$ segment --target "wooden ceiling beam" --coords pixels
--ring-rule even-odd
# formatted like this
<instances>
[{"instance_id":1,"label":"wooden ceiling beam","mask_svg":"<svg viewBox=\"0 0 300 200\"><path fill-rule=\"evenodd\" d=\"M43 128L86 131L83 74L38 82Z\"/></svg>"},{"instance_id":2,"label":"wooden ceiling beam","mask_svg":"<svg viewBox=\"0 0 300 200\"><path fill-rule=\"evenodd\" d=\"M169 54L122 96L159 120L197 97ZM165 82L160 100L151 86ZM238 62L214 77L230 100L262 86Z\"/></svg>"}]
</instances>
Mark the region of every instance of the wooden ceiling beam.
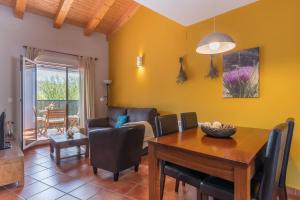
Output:
<instances>
[{"instance_id":1,"label":"wooden ceiling beam","mask_svg":"<svg viewBox=\"0 0 300 200\"><path fill-rule=\"evenodd\" d=\"M60 28L64 22L70 9L72 4L74 0L61 0L60 5L55 18L54 23L54 27L56 28Z\"/></svg>"},{"instance_id":2,"label":"wooden ceiling beam","mask_svg":"<svg viewBox=\"0 0 300 200\"><path fill-rule=\"evenodd\" d=\"M89 35L93 32L94 32L97 27L104 17L105 15L116 0L102 0L98 6L95 13L86 26L84 31L85 33L85 35Z\"/></svg>"},{"instance_id":3,"label":"wooden ceiling beam","mask_svg":"<svg viewBox=\"0 0 300 200\"><path fill-rule=\"evenodd\" d=\"M22 19L24 15L26 7L27 0L16 0L15 9L15 13L16 17Z\"/></svg>"},{"instance_id":4,"label":"wooden ceiling beam","mask_svg":"<svg viewBox=\"0 0 300 200\"><path fill-rule=\"evenodd\" d=\"M140 7L140 5L134 2L133 2L124 14L118 19L107 33L107 37L108 41L109 39L113 33L117 32L131 17L135 14Z\"/></svg>"}]
</instances>

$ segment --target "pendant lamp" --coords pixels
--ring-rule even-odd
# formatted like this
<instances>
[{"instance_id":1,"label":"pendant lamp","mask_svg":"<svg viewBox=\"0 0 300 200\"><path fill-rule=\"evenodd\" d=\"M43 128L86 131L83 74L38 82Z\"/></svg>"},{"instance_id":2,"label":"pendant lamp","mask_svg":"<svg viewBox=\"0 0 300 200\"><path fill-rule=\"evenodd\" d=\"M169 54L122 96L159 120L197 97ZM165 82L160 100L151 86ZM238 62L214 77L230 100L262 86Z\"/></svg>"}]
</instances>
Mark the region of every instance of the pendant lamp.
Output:
<instances>
[{"instance_id":1,"label":"pendant lamp","mask_svg":"<svg viewBox=\"0 0 300 200\"><path fill-rule=\"evenodd\" d=\"M214 19L214 32L209 34L202 39L198 44L196 50L197 53L202 54L210 54L208 55L223 53L233 49L236 45L233 39L227 34L215 31L215 16Z\"/></svg>"}]
</instances>

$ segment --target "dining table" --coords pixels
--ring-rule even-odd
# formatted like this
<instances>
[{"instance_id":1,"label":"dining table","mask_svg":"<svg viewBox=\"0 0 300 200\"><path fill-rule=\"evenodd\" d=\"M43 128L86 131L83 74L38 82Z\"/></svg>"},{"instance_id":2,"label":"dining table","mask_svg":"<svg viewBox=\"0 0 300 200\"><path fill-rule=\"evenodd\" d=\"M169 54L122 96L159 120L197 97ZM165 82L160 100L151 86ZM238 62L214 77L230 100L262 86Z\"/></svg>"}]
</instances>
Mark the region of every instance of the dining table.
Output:
<instances>
[{"instance_id":1,"label":"dining table","mask_svg":"<svg viewBox=\"0 0 300 200\"><path fill-rule=\"evenodd\" d=\"M149 175L149 200L159 200L160 196L159 195L160 161L166 161L216 177L230 181L234 183L234 200L250 200L251 192L251 179L254 175L256 170L256 160L262 152L267 143L270 130L264 129L244 127L237 127L234 135L228 138L216 138L208 136L199 128L196 128L174 133L153 139L149 141L148 151Z\"/></svg>"}]
</instances>

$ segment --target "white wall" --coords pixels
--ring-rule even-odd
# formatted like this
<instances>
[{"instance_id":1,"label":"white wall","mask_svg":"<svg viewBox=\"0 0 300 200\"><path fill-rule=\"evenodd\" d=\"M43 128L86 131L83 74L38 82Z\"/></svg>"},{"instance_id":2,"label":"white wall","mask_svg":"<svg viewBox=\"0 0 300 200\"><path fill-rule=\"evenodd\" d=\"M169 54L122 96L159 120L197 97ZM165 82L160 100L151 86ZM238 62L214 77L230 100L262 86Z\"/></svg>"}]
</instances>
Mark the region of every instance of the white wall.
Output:
<instances>
[{"instance_id":1,"label":"white wall","mask_svg":"<svg viewBox=\"0 0 300 200\"><path fill-rule=\"evenodd\" d=\"M97 62L95 77L96 77L96 116L102 116L105 114L105 105L98 100L105 93L105 89L102 83L102 79L107 79L108 75L108 44L104 35L99 33L95 33L88 37L83 35L83 28L78 27L66 24L60 29L53 28L53 20L49 18L39 16L26 12L23 20L15 18L12 8L0 5L0 111L7 111L7 120L14 120L17 124L18 131L20 131L20 124L21 114L19 98L20 100L20 73L19 68L20 64L20 55L24 52L23 45L62 52L71 53L86 56L90 56L100 58Z\"/></svg>"}]
</instances>

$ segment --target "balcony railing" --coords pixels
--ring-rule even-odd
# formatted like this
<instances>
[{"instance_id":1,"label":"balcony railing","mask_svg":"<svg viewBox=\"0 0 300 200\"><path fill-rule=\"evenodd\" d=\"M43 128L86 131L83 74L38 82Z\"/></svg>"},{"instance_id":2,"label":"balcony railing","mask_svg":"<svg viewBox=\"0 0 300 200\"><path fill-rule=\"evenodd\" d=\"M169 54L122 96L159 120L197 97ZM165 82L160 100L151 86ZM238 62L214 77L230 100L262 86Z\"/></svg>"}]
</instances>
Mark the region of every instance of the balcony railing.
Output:
<instances>
[{"instance_id":1,"label":"balcony railing","mask_svg":"<svg viewBox=\"0 0 300 200\"><path fill-rule=\"evenodd\" d=\"M67 100L69 101L63 100L37 100L37 114L39 117L43 116L48 109L60 109L65 110L66 108L67 102L68 104L68 116L73 115L79 115L80 111L80 101L78 100Z\"/></svg>"}]
</instances>

